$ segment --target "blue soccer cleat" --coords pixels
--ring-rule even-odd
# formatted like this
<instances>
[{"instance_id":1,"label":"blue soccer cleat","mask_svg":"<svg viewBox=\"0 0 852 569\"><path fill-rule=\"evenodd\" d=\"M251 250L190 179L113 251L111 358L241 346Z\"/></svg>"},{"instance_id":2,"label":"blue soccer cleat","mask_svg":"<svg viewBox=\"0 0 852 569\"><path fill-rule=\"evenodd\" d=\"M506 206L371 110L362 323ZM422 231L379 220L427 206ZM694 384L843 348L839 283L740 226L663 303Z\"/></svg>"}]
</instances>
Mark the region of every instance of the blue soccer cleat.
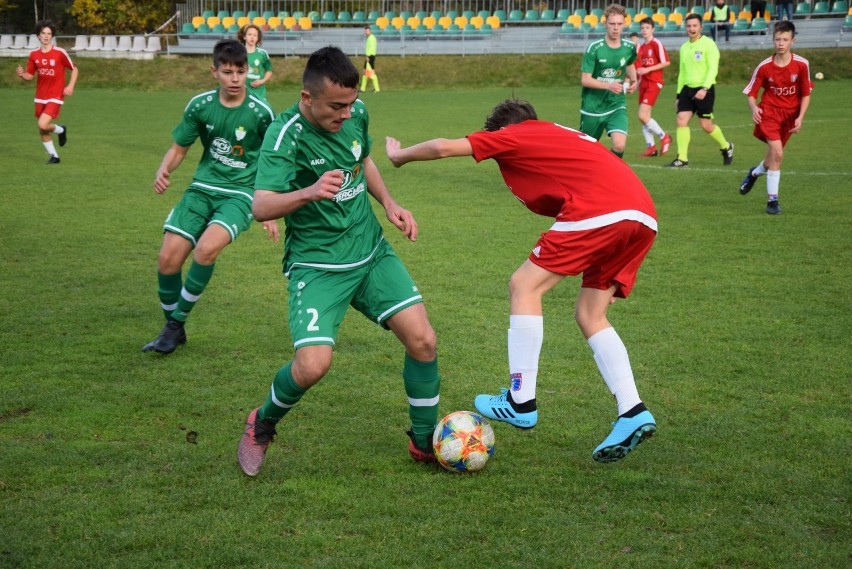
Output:
<instances>
[{"instance_id":1,"label":"blue soccer cleat","mask_svg":"<svg viewBox=\"0 0 852 569\"><path fill-rule=\"evenodd\" d=\"M479 413L490 419L507 423L518 428L525 429L531 429L536 425L538 417L538 413L535 409L529 412L519 412L513 407L513 403L508 399L508 389L501 387L501 394L497 395L479 394L474 401L474 405Z\"/></svg>"},{"instance_id":2,"label":"blue soccer cleat","mask_svg":"<svg viewBox=\"0 0 852 569\"><path fill-rule=\"evenodd\" d=\"M612 462L622 459L640 443L656 433L656 423L650 412L646 410L632 418L621 417L613 424L614 428L608 437L594 450L593 455L594 460L600 462Z\"/></svg>"}]
</instances>

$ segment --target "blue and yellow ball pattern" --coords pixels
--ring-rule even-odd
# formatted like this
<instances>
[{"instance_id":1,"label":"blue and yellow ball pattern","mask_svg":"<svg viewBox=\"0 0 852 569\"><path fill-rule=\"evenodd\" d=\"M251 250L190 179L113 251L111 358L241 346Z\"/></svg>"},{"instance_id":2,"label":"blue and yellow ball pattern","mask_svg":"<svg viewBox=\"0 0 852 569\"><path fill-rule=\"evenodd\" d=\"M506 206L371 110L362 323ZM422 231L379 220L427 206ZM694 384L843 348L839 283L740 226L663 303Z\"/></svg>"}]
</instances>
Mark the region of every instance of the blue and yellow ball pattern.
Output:
<instances>
[{"instance_id":1,"label":"blue and yellow ball pattern","mask_svg":"<svg viewBox=\"0 0 852 569\"><path fill-rule=\"evenodd\" d=\"M491 426L484 417L476 413L468 411L456 411L445 416L437 425L433 435L433 449L438 462L446 469L455 472L474 472L483 469L494 451L495 439L494 432Z\"/></svg>"}]
</instances>

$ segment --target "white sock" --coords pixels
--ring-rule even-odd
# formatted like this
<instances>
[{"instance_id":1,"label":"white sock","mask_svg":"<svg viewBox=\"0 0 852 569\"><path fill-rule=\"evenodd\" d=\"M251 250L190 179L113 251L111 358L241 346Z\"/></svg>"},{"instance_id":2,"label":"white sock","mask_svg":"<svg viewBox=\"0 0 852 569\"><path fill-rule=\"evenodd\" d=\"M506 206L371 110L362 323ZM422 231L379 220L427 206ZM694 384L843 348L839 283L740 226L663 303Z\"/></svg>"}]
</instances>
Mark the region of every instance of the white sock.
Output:
<instances>
[{"instance_id":1,"label":"white sock","mask_svg":"<svg viewBox=\"0 0 852 569\"><path fill-rule=\"evenodd\" d=\"M655 141L654 136L648 125L643 125L642 132L648 147L655 146Z\"/></svg>"},{"instance_id":2,"label":"white sock","mask_svg":"<svg viewBox=\"0 0 852 569\"><path fill-rule=\"evenodd\" d=\"M766 179L767 193L770 201L773 200L777 200L779 189L781 173L780 170L771 170L766 172Z\"/></svg>"},{"instance_id":3,"label":"white sock","mask_svg":"<svg viewBox=\"0 0 852 569\"><path fill-rule=\"evenodd\" d=\"M508 356L510 379L510 390L512 398L516 403L524 403L535 398L538 366L539 357L543 341L543 316L537 315L510 315L510 326L508 332Z\"/></svg>"},{"instance_id":4,"label":"white sock","mask_svg":"<svg viewBox=\"0 0 852 569\"><path fill-rule=\"evenodd\" d=\"M65 130L61 125L54 125L55 127L54 133L58 135L59 134L63 133Z\"/></svg>"},{"instance_id":5,"label":"white sock","mask_svg":"<svg viewBox=\"0 0 852 569\"><path fill-rule=\"evenodd\" d=\"M662 138L665 134L665 132L653 118L648 121L645 126L653 133L657 135L658 137Z\"/></svg>"},{"instance_id":6,"label":"white sock","mask_svg":"<svg viewBox=\"0 0 852 569\"><path fill-rule=\"evenodd\" d=\"M55 149L53 141L52 140L47 142L43 142L43 144L46 150L51 156L55 156L58 157L58 155Z\"/></svg>"},{"instance_id":7,"label":"white sock","mask_svg":"<svg viewBox=\"0 0 852 569\"><path fill-rule=\"evenodd\" d=\"M768 171L766 169L763 161L761 161L758 166L757 166L752 170L752 174L755 176L759 176L764 174Z\"/></svg>"},{"instance_id":8,"label":"white sock","mask_svg":"<svg viewBox=\"0 0 852 569\"><path fill-rule=\"evenodd\" d=\"M614 328L610 327L595 334L587 340L592 350L599 370L606 384L617 400L618 415L622 415L641 402L635 383L626 348Z\"/></svg>"}]
</instances>

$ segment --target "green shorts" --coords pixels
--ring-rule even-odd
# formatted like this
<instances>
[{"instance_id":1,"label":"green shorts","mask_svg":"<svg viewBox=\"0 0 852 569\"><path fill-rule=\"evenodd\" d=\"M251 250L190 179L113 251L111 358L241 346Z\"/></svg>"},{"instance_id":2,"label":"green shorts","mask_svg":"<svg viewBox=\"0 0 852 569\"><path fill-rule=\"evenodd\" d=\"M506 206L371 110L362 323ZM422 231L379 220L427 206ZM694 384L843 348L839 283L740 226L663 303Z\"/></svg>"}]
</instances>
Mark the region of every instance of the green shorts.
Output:
<instances>
[{"instance_id":1,"label":"green shorts","mask_svg":"<svg viewBox=\"0 0 852 569\"><path fill-rule=\"evenodd\" d=\"M605 115L590 115L581 113L580 124L579 130L585 134L590 135L599 141L605 130L611 138L613 132L619 132L627 135L628 131L628 118L626 108L621 108Z\"/></svg>"},{"instance_id":2,"label":"green shorts","mask_svg":"<svg viewBox=\"0 0 852 569\"><path fill-rule=\"evenodd\" d=\"M171 211L165 221L163 230L172 232L182 236L196 245L198 240L209 225L214 224L220 225L229 232L232 242L243 232L250 228L253 220L250 203L243 199L234 197L204 192L191 187L184 194L181 200Z\"/></svg>"},{"instance_id":3,"label":"green shorts","mask_svg":"<svg viewBox=\"0 0 852 569\"><path fill-rule=\"evenodd\" d=\"M424 301L407 270L390 245L383 240L370 261L354 269L343 271L330 271L301 266L292 267L289 274L289 326L295 348L311 345L334 345L340 325L350 305L373 321L387 329L387 319L407 307Z\"/></svg>"}]
</instances>

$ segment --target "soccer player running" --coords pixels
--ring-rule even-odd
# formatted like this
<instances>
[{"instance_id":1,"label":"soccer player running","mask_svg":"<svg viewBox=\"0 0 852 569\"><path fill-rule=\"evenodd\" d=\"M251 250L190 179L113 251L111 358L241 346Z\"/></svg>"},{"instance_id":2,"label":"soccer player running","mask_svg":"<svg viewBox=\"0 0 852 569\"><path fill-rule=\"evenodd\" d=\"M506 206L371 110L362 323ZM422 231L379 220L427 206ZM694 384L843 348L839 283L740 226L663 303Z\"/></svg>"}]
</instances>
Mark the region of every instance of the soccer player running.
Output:
<instances>
[{"instance_id":1,"label":"soccer player running","mask_svg":"<svg viewBox=\"0 0 852 569\"><path fill-rule=\"evenodd\" d=\"M170 176L182 163L193 143L200 138L203 150L192 181L179 202L168 215L163 226L164 235L158 258L158 295L167 322L158 337L144 346L141 350L169 354L186 342L185 323L212 277L216 260L223 249L251 226L253 220L251 209L257 158L265 132L274 119L274 114L263 99L246 93L247 54L245 47L234 38L216 42L211 71L220 86L192 98L184 110L182 121L172 130L173 143L162 159L153 184L156 194L163 194L170 186ZM278 242L278 226L274 223L263 223L269 236ZM184 280L181 269L191 252L194 259Z\"/></svg>"},{"instance_id":2,"label":"soccer player running","mask_svg":"<svg viewBox=\"0 0 852 569\"><path fill-rule=\"evenodd\" d=\"M734 145L726 140L720 127L713 122L714 116L715 85L720 56L718 47L712 39L702 34L702 16L691 12L686 18L685 23L688 40L680 47L680 65L678 77L677 96L675 104L677 112L677 128L676 132L677 156L668 166L678 168L688 166L688 152L691 136L688 121L697 113L702 129L719 145L724 165L732 165L734 153Z\"/></svg>"},{"instance_id":3,"label":"soccer player running","mask_svg":"<svg viewBox=\"0 0 852 569\"><path fill-rule=\"evenodd\" d=\"M64 103L64 97L73 95L74 89L78 76L78 71L65 50L54 46L52 42L56 32L54 24L46 19L36 23L35 31L41 46L29 54L26 69L19 65L17 69L17 76L28 82L37 76L35 99L35 116L43 145L49 156L46 164L59 164L60 160L51 136L56 133L60 148L67 143L67 126L52 123L59 117L61 107ZM71 71L70 78L66 86L66 69Z\"/></svg>"},{"instance_id":4,"label":"soccer player running","mask_svg":"<svg viewBox=\"0 0 852 569\"><path fill-rule=\"evenodd\" d=\"M593 451L593 459L600 462L618 461L656 431L656 422L639 397L628 355L622 340L607 319L607 311L614 298L626 298L632 291L639 267L655 240L657 230L656 211L649 193L632 170L589 136L551 122L539 121L533 107L525 101L507 100L495 107L482 130L458 139L437 138L402 149L399 141L389 137L386 144L388 158L397 168L409 162L470 155L478 162L494 158L510 191L533 213L555 218L554 224L542 236L509 281L510 309L508 339L509 388L497 395L479 394L473 402L478 411L489 418L525 429L533 428L538 422L536 387L540 352L543 341L542 297L566 277L582 274L582 283L575 307L575 319L589 345L602 377L617 401L618 417L610 434Z\"/></svg>"},{"instance_id":5,"label":"soccer player running","mask_svg":"<svg viewBox=\"0 0 852 569\"><path fill-rule=\"evenodd\" d=\"M740 186L740 192L743 196L751 190L759 176L766 174L767 200L766 213L774 215L781 213L778 197L784 148L791 135L800 131L810 100L813 85L810 79L809 64L806 59L791 52L795 41L795 27L792 21L780 21L775 24L773 35L775 54L761 62L756 68L749 83L744 89L755 125L753 135L768 145L764 158L757 166L749 169ZM763 92L759 104L757 100L761 88Z\"/></svg>"},{"instance_id":6,"label":"soccer player running","mask_svg":"<svg viewBox=\"0 0 852 569\"><path fill-rule=\"evenodd\" d=\"M370 80L376 93L380 92L379 81L376 70L377 42L376 36L372 32L371 27L368 25L364 27L365 41L365 53L364 72L361 79L360 88L360 92L366 92L367 85L367 81Z\"/></svg>"},{"instance_id":7,"label":"soccer player running","mask_svg":"<svg viewBox=\"0 0 852 569\"><path fill-rule=\"evenodd\" d=\"M632 42L621 37L624 25L626 10L622 5L612 4L606 8L603 16L606 24L606 33L604 38L593 42L587 47L581 65L581 86L580 131L593 137L598 141L606 130L611 140L611 151L622 158L626 145L628 126L625 93L633 93L636 88L636 71L634 65L637 56L636 45Z\"/></svg>"},{"instance_id":8,"label":"soccer player running","mask_svg":"<svg viewBox=\"0 0 852 569\"><path fill-rule=\"evenodd\" d=\"M388 220L410 241L416 241L419 230L413 215L394 200L371 156L372 142L367 109L358 96L359 73L348 57L337 47L325 47L314 52L306 63L300 100L279 115L264 140L255 187L254 215L260 220L286 219L283 268L289 284L289 327L296 355L276 373L264 404L250 412L238 448L238 463L247 476L258 475L279 422L330 369L339 327L350 305L381 327L391 330L404 346L402 376L411 424L408 449L414 461L435 462L431 438L438 419L440 379L438 371L436 340L422 297L401 260L384 237L382 228L372 208L370 196L382 207ZM366 394L373 388L370 377L363 379Z\"/></svg>"},{"instance_id":9,"label":"soccer player running","mask_svg":"<svg viewBox=\"0 0 852 569\"><path fill-rule=\"evenodd\" d=\"M664 84L663 70L671 64L666 50L662 43L654 37L655 22L650 18L644 18L640 23L640 30L644 41L638 48L638 54L636 68L636 73L639 80L639 103L638 117L643 126L643 133L646 143L646 149L642 155L644 157L653 157L666 154L669 150L672 140L671 136L662 129L655 119L651 118L651 113ZM660 147L658 151L655 141L655 135L660 138Z\"/></svg>"}]
</instances>

